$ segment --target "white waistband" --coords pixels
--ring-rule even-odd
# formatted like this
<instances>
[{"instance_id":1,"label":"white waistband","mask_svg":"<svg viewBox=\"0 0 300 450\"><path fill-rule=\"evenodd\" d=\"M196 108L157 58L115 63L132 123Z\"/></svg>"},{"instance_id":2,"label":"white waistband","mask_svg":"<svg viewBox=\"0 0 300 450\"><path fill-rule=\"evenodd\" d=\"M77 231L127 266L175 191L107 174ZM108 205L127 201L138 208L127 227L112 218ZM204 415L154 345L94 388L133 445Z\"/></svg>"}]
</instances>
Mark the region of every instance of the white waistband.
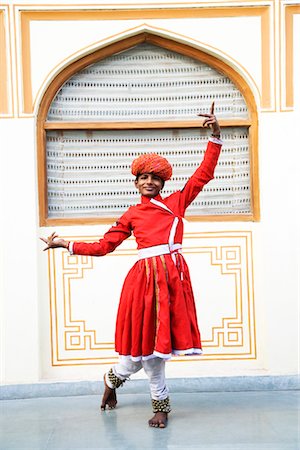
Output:
<instances>
[{"instance_id":1,"label":"white waistband","mask_svg":"<svg viewBox=\"0 0 300 450\"><path fill-rule=\"evenodd\" d=\"M138 250L138 260L161 255L165 254L169 254L174 252L178 252L182 249L182 245L180 244L173 244L171 248L168 244L164 244L155 246L145 248Z\"/></svg>"}]
</instances>

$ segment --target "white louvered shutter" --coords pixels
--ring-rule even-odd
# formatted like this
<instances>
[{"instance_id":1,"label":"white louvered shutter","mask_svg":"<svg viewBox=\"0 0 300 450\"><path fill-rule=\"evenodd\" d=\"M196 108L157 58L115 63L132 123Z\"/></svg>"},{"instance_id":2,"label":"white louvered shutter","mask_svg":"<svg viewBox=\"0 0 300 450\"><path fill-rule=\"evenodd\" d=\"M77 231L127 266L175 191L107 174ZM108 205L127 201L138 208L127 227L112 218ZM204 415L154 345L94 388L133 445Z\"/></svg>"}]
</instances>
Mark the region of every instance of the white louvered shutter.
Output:
<instances>
[{"instance_id":1,"label":"white louvered shutter","mask_svg":"<svg viewBox=\"0 0 300 450\"><path fill-rule=\"evenodd\" d=\"M47 130L47 160L48 212L50 218L93 217L117 217L129 207L139 201L130 170L131 161L142 152L156 152L166 157L173 166L173 178L165 184L163 196L182 188L189 177L201 162L210 132L195 128L185 128L147 129L147 122L196 120L198 112L208 112L213 99L216 105L215 112L219 119L248 119L248 112L244 97L227 77L205 64L177 53L149 44L141 44L131 49L112 56L90 66L73 76L63 85L51 104L47 118L48 122L126 122L145 121L145 129L97 130ZM248 129L244 127L228 127L222 129L223 148L215 174L215 179L209 183L188 209L188 215L251 214L250 163Z\"/></svg>"}]
</instances>

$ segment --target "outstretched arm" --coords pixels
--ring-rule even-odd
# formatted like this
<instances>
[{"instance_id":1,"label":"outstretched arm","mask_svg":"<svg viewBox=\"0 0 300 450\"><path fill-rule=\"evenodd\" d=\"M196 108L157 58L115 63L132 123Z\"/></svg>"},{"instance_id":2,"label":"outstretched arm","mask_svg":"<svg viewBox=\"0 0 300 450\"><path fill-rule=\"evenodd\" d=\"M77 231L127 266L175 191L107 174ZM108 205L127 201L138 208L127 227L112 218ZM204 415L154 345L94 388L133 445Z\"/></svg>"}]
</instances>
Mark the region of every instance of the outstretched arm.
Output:
<instances>
[{"instance_id":1,"label":"outstretched arm","mask_svg":"<svg viewBox=\"0 0 300 450\"><path fill-rule=\"evenodd\" d=\"M39 238L48 245L43 249L45 251L50 249L59 248L64 248L68 249L69 245L69 241L67 241L61 238L59 238L55 231L47 238Z\"/></svg>"},{"instance_id":2,"label":"outstretched arm","mask_svg":"<svg viewBox=\"0 0 300 450\"><path fill-rule=\"evenodd\" d=\"M65 248L69 250L71 254L95 256L103 256L106 254L111 252L127 238L131 235L131 227L126 213L104 234L103 238L96 242L89 243L83 242L70 242L58 237L58 235L54 232L47 238L39 238L48 245L43 251L56 248Z\"/></svg>"}]
</instances>

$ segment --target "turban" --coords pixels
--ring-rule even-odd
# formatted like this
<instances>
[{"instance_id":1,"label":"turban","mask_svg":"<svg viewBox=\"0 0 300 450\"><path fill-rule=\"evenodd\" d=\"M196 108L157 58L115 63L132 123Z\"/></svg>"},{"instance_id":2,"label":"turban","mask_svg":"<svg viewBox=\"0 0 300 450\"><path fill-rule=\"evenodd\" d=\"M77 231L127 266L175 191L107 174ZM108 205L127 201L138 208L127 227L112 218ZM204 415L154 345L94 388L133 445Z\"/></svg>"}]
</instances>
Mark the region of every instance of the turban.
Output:
<instances>
[{"instance_id":1,"label":"turban","mask_svg":"<svg viewBox=\"0 0 300 450\"><path fill-rule=\"evenodd\" d=\"M168 161L163 157L155 153L149 153L147 154L143 154L138 157L132 162L131 169L133 175L137 176L144 173L152 173L160 177L164 182L170 179L172 175L172 167Z\"/></svg>"}]
</instances>

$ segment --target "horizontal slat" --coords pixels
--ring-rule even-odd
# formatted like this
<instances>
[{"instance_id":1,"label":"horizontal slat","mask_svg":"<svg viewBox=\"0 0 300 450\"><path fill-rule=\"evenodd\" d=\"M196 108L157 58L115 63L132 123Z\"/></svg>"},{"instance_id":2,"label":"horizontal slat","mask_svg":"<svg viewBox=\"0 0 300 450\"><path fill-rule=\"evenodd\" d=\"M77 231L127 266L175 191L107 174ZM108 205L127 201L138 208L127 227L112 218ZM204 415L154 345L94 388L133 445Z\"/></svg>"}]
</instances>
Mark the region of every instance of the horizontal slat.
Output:
<instances>
[{"instance_id":1,"label":"horizontal slat","mask_svg":"<svg viewBox=\"0 0 300 450\"><path fill-rule=\"evenodd\" d=\"M119 216L129 207L139 202L139 195L134 187L130 167L132 160L142 153L149 151L157 152L164 155L173 167L173 178L166 186L163 195L182 189L188 179L197 168L203 158L210 130L205 129L201 132L194 128L137 130L133 134L131 130L80 130L66 130L62 133L58 130L47 130L47 161L48 207L49 218L92 217L99 214L107 218ZM223 127L222 134L224 145L215 174L215 178L190 207L188 215L208 215L235 214L240 215L250 213L251 209L250 190L249 182L250 178L248 131L246 127Z\"/></svg>"},{"instance_id":2,"label":"horizontal slat","mask_svg":"<svg viewBox=\"0 0 300 450\"><path fill-rule=\"evenodd\" d=\"M202 120L201 120L185 121L156 121L148 122L144 121L140 122L45 122L44 127L47 130L105 130L147 129L181 128L202 128ZM251 121L247 119L239 119L235 120L219 120L220 126L223 127L238 127L240 126L247 127L251 126Z\"/></svg>"},{"instance_id":3,"label":"horizontal slat","mask_svg":"<svg viewBox=\"0 0 300 450\"><path fill-rule=\"evenodd\" d=\"M247 105L242 93L230 79L205 63L173 51L147 43L145 43L96 62L75 74L61 86L51 104L47 117L50 122L109 122L174 121L194 121L198 113L209 111L212 102L215 101L215 112L220 119L249 119Z\"/></svg>"}]
</instances>

